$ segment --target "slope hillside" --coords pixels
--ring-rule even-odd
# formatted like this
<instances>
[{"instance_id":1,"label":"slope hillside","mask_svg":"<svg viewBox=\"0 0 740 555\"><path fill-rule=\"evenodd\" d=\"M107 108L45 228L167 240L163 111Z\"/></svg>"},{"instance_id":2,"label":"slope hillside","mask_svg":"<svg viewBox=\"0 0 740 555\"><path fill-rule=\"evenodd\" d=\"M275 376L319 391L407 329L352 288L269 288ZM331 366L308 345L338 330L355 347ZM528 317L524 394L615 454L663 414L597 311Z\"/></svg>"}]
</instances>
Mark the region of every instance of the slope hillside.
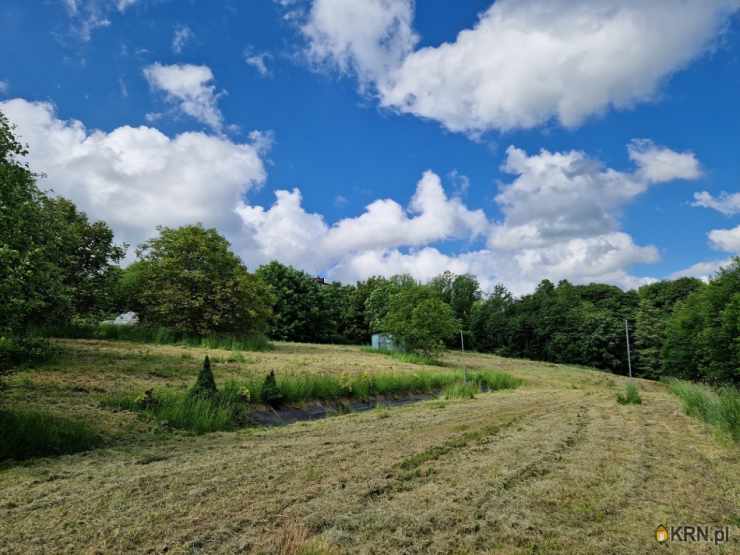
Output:
<instances>
[{"instance_id":1,"label":"slope hillside","mask_svg":"<svg viewBox=\"0 0 740 555\"><path fill-rule=\"evenodd\" d=\"M683 414L680 401L661 383L635 380L643 405L618 405L615 394L624 389L626 379L592 370L479 355L466 356L469 369L502 371L527 381L516 389L477 394L474 399L426 401L400 408L374 410L275 428L252 428L196 436L158 428L134 413L100 408L100 398L123 390L177 386L194 381L203 350L67 340L69 361L13 376L3 394L9 406L33 400L47 410L100 423L111 439L104 448L74 455L4 464L0 470L0 553L271 553L294 554L374 553L663 553L667 548L654 539L657 526L700 525L729 528L730 541L718 547L710 543L667 542L672 553L737 553L738 547L740 457L736 446L718 439L711 428ZM209 351L218 385L231 376L255 372L381 373L385 371L414 372L424 368L350 347L278 344L275 351L250 355L245 361L228 363L229 352ZM456 353L445 354L446 372L459 363Z\"/></svg>"}]
</instances>

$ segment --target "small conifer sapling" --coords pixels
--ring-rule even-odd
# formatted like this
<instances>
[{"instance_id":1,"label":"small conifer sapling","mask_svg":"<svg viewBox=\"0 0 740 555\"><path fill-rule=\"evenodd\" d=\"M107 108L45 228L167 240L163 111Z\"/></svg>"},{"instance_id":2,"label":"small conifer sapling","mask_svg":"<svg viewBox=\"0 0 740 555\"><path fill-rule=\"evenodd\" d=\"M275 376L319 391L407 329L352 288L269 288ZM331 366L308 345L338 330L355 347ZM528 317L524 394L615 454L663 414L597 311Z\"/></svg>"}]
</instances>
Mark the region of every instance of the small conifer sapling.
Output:
<instances>
[{"instance_id":1,"label":"small conifer sapling","mask_svg":"<svg viewBox=\"0 0 740 555\"><path fill-rule=\"evenodd\" d=\"M215 395L217 391L217 389L213 373L211 369L209 357L206 355L203 366L198 375L196 382L190 392L190 396L211 397Z\"/></svg>"},{"instance_id":2,"label":"small conifer sapling","mask_svg":"<svg viewBox=\"0 0 740 555\"><path fill-rule=\"evenodd\" d=\"M283 398L283 394L278 387L276 381L274 371L271 371L266 377L261 390L261 398L263 402L274 407L279 406Z\"/></svg>"}]
</instances>

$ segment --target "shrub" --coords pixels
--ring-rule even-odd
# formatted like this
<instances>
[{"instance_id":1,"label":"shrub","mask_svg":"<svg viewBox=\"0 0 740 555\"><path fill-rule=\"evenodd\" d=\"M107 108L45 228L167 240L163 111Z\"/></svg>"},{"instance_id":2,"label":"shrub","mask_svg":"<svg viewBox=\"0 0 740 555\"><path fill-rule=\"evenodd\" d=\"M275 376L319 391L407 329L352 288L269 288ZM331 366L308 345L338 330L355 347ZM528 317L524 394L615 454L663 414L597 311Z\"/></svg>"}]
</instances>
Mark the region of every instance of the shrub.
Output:
<instances>
[{"instance_id":1,"label":"shrub","mask_svg":"<svg viewBox=\"0 0 740 555\"><path fill-rule=\"evenodd\" d=\"M642 404L642 400L633 382L629 382L626 386L625 395L620 394L622 393L617 393L617 401L619 404L626 405L631 404L635 405Z\"/></svg>"},{"instance_id":2,"label":"shrub","mask_svg":"<svg viewBox=\"0 0 740 555\"><path fill-rule=\"evenodd\" d=\"M194 397L212 397L217 393L217 389L214 376L211 369L209 357L206 354L204 361L203 366L198 375L196 382L190 391L190 395Z\"/></svg>"},{"instance_id":3,"label":"shrub","mask_svg":"<svg viewBox=\"0 0 740 555\"><path fill-rule=\"evenodd\" d=\"M0 374L16 367L40 364L61 351L61 348L39 337L0 337Z\"/></svg>"},{"instance_id":4,"label":"shrub","mask_svg":"<svg viewBox=\"0 0 740 555\"><path fill-rule=\"evenodd\" d=\"M265 403L274 407L276 407L280 405L283 399L283 395L276 382L274 371L271 371L266 377L261 389L261 400Z\"/></svg>"}]
</instances>

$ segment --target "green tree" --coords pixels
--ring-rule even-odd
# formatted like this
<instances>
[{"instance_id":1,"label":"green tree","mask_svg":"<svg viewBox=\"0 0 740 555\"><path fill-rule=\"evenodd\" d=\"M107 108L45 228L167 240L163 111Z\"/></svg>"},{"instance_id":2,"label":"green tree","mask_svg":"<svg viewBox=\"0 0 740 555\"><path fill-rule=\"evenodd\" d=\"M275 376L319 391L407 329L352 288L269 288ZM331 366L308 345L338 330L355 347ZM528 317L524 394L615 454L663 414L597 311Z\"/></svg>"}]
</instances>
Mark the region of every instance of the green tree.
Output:
<instances>
[{"instance_id":1,"label":"green tree","mask_svg":"<svg viewBox=\"0 0 740 555\"><path fill-rule=\"evenodd\" d=\"M369 343L371 338L370 325L370 320L366 304L368 299L378 285L384 282L385 278L374 276L364 281L358 281L356 285L348 297L345 311L342 316L341 325L342 333L351 340Z\"/></svg>"},{"instance_id":2,"label":"green tree","mask_svg":"<svg viewBox=\"0 0 740 555\"><path fill-rule=\"evenodd\" d=\"M16 139L13 133L14 128L0 112L0 300L0 337L19 335L33 314L59 307L68 306L70 299L66 294L60 278L61 272L55 264L57 240L48 227L43 207L50 201L36 184L37 174L32 173L22 159L28 152Z\"/></svg>"},{"instance_id":3,"label":"green tree","mask_svg":"<svg viewBox=\"0 0 740 555\"><path fill-rule=\"evenodd\" d=\"M418 352L426 356L435 356L441 349L445 348L445 343L451 340L460 332L461 326L450 306L441 300L436 292L427 286L417 285L403 289L389 297L388 304L388 311L382 322L383 330L391 334L396 342L408 350Z\"/></svg>"},{"instance_id":4,"label":"green tree","mask_svg":"<svg viewBox=\"0 0 740 555\"><path fill-rule=\"evenodd\" d=\"M452 308L456 318L461 322L465 336L466 346L473 347L474 334L470 333L471 324L470 320L475 304L482 299L483 295L477 277L469 273L457 275L449 271L445 272L429 280L428 285L439 293L441 299ZM459 336L455 336L452 346L460 347Z\"/></svg>"},{"instance_id":5,"label":"green tree","mask_svg":"<svg viewBox=\"0 0 740 555\"><path fill-rule=\"evenodd\" d=\"M504 285L496 284L493 291L489 297L476 303L472 308L470 320L470 328L473 338L473 342L469 347L482 352L493 352L504 356L508 353L509 325L516 302L514 298Z\"/></svg>"},{"instance_id":6,"label":"green tree","mask_svg":"<svg viewBox=\"0 0 740 555\"><path fill-rule=\"evenodd\" d=\"M116 285L121 273L118 263L125 257L127 245L114 245L114 232L102 221L90 222L86 214L78 210L74 203L66 199L59 197L52 199L47 199L44 208L48 229L56 237L57 247L53 253L52 261L59 270L61 284L70 301L71 314L62 315L62 319L68 319L69 316L98 318L116 308L114 304Z\"/></svg>"},{"instance_id":7,"label":"green tree","mask_svg":"<svg viewBox=\"0 0 740 555\"><path fill-rule=\"evenodd\" d=\"M402 291L418 286L416 280L408 274L395 275L388 279L380 278L365 302L366 312L366 319L369 325L369 329L371 333L377 331L386 331L383 323L389 309L389 301L392 296Z\"/></svg>"},{"instance_id":8,"label":"green tree","mask_svg":"<svg viewBox=\"0 0 740 555\"><path fill-rule=\"evenodd\" d=\"M321 294L320 287L308 273L272 260L269 264L260 266L256 273L271 288L273 295L272 308L275 318L267 333L270 338L283 341L310 342L327 342L336 331L336 323L332 318L332 312L327 305L328 297Z\"/></svg>"},{"instance_id":9,"label":"green tree","mask_svg":"<svg viewBox=\"0 0 740 555\"><path fill-rule=\"evenodd\" d=\"M218 333L234 333L257 334L266 332L271 313L271 297L268 289L258 276L249 274L241 259L228 250L231 244L214 229L206 229L200 224L183 226L177 229L158 227L159 235L139 246L137 251L140 261L137 271L143 284L142 298L143 314L146 322L203 336Z\"/></svg>"},{"instance_id":10,"label":"green tree","mask_svg":"<svg viewBox=\"0 0 740 555\"><path fill-rule=\"evenodd\" d=\"M634 366L637 374L648 378L657 379L661 374L661 365L660 356L665 340L665 331L666 323L659 311L651 300L644 298L639 302L635 320L635 329L633 333L634 345Z\"/></svg>"}]
</instances>

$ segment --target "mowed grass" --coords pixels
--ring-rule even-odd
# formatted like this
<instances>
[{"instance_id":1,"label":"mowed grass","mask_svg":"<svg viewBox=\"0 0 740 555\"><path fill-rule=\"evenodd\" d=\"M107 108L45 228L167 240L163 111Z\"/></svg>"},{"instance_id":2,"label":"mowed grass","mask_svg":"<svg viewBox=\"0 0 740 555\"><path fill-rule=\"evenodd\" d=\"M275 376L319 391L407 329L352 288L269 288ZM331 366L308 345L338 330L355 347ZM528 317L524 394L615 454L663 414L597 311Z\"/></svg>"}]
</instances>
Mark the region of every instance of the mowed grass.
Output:
<instances>
[{"instance_id":1,"label":"mowed grass","mask_svg":"<svg viewBox=\"0 0 740 555\"><path fill-rule=\"evenodd\" d=\"M693 553L737 553L740 534L740 459L736 446L716 441L709 427L681 411L681 402L664 384L635 380L643 405L619 405L614 395L625 388L627 379L594 371L465 353L469 373L504 373L527 382L521 387L464 398L433 401L269 429L253 428L194 436L175 432L159 433L160 425L147 427L136 413L100 408L100 400L131 388L183 390L195 379L204 350L161 347L147 350L127 344L65 341L73 361L13 376L2 393L12 405L34 401L50 411L81 415L105 429L115 429L108 419L125 419L147 440L114 443L91 452L3 467L0 471L0 553L269 553L370 554L387 553L622 554L666 552L653 536L658 525L704 524L730 527L731 542L725 545L670 543L670 551ZM225 361L212 366L219 386L274 368L277 375L376 375L392 372L412 375L424 370L457 373L458 353L445 353L440 369L405 363L345 347L280 344L251 363L227 362L233 352L210 352ZM153 375L146 370L147 363L157 368Z\"/></svg>"}]
</instances>

